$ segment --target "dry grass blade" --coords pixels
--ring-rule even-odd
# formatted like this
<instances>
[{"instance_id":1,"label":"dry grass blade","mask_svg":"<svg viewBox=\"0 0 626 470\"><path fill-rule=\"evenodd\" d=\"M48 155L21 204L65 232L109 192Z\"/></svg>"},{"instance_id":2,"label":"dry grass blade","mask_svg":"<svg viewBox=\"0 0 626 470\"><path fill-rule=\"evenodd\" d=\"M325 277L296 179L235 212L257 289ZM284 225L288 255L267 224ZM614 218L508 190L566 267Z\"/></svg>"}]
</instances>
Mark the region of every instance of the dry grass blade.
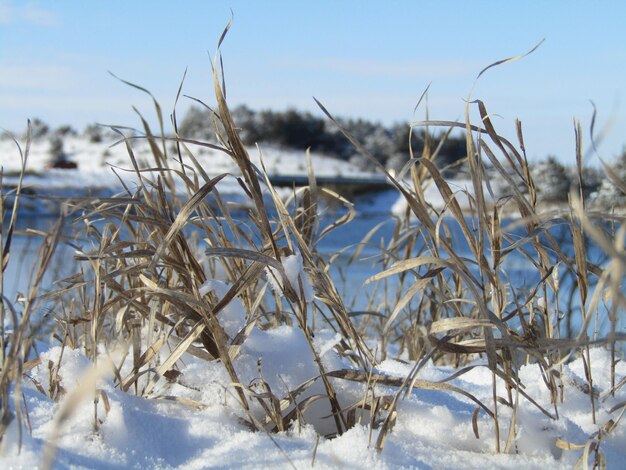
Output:
<instances>
[{"instance_id":1,"label":"dry grass blade","mask_svg":"<svg viewBox=\"0 0 626 470\"><path fill-rule=\"evenodd\" d=\"M25 361L28 357L32 339L26 336L26 329L29 325L29 316L31 310L27 307L21 319L9 302L5 307L4 277L9 263L11 248L11 243L16 224L23 182L32 136L32 126L28 120L26 146L24 154L19 143L11 136L20 154L21 168L18 184L13 197L13 205L9 222L5 232L4 222L5 218L5 195L3 189L4 170L0 167L0 337L0 444L2 442L5 432L13 420L14 415L11 409L11 400L17 417L19 446L21 449L22 437L22 409L19 400L19 394L23 367ZM28 302L33 301L36 296L36 282L30 292ZM12 331L6 331L9 324L13 326ZM10 399L13 387L13 400ZM7 315L7 306L10 316Z\"/></svg>"},{"instance_id":2,"label":"dry grass blade","mask_svg":"<svg viewBox=\"0 0 626 470\"><path fill-rule=\"evenodd\" d=\"M222 174L212 179L203 185L200 189L181 209L158 249L152 261L153 265L160 259L168 248L170 243L174 238L186 224L190 215L196 208L213 189L219 181L221 181L227 174Z\"/></svg>"},{"instance_id":3,"label":"dry grass blade","mask_svg":"<svg viewBox=\"0 0 626 470\"><path fill-rule=\"evenodd\" d=\"M454 334L458 334L462 332L476 328L489 327L495 326L489 320L481 319L475 319L463 317L457 317L455 318L444 318L432 323L429 330L430 334L435 334L454 330ZM446 334L452 334L451 332Z\"/></svg>"},{"instance_id":4,"label":"dry grass blade","mask_svg":"<svg viewBox=\"0 0 626 470\"><path fill-rule=\"evenodd\" d=\"M132 372L125 379L120 382L120 388L126 392L140 376L140 368L149 363L154 357L158 355L162 347L167 343L167 336L161 336L151 345L150 345L139 359L138 364L134 367Z\"/></svg>"},{"instance_id":5,"label":"dry grass blade","mask_svg":"<svg viewBox=\"0 0 626 470\"><path fill-rule=\"evenodd\" d=\"M318 100L314 98L315 101L320 108L349 141L354 145L358 152L364 156L380 169L387 179L405 198L410 208L416 216L427 228L431 233L433 229L432 221L425 207L410 194L374 157L370 153L363 145L359 142L342 126L337 122L329 112Z\"/></svg>"},{"instance_id":6,"label":"dry grass blade","mask_svg":"<svg viewBox=\"0 0 626 470\"><path fill-rule=\"evenodd\" d=\"M588 277L589 269L587 263L587 256L583 232L577 224L570 224L573 241L576 266L576 273L581 299L581 304L583 307L583 312L586 304L589 287L589 281Z\"/></svg>"},{"instance_id":7,"label":"dry grass blade","mask_svg":"<svg viewBox=\"0 0 626 470\"><path fill-rule=\"evenodd\" d=\"M114 74L113 72L109 71L109 74L121 82L131 87L141 91L149 95L153 102L155 109L157 113L158 120L161 126L161 135L164 136L165 134L162 127L163 123L163 117L160 105L154 96L150 91L143 87L122 79Z\"/></svg>"},{"instance_id":8,"label":"dry grass blade","mask_svg":"<svg viewBox=\"0 0 626 470\"><path fill-rule=\"evenodd\" d=\"M545 39L545 38L538 43L530 50L526 53L510 57L505 59L499 60L493 63L481 70L476 79L477 80L488 70L499 65L512 62L517 61L523 58L532 53L541 46Z\"/></svg>"},{"instance_id":9,"label":"dry grass blade","mask_svg":"<svg viewBox=\"0 0 626 470\"><path fill-rule=\"evenodd\" d=\"M364 383L374 382L379 385L393 387L405 387L409 382L406 377L396 377L379 374L369 374L365 371L351 370L339 370L327 372L327 376L341 378L346 380ZM464 395L483 409L489 416L493 417L493 413L490 409L474 396L470 393L450 384L419 379L410 380L411 388L421 389L450 391Z\"/></svg>"},{"instance_id":10,"label":"dry grass blade","mask_svg":"<svg viewBox=\"0 0 626 470\"><path fill-rule=\"evenodd\" d=\"M205 251L206 255L210 257L216 257L239 258L263 264L263 265L270 266L280 272L281 272L284 277L284 267L279 261L269 256L259 252L245 249L233 248L207 248Z\"/></svg>"},{"instance_id":11,"label":"dry grass blade","mask_svg":"<svg viewBox=\"0 0 626 470\"><path fill-rule=\"evenodd\" d=\"M2 237L0 240L0 280L2 280L2 274L6 269L9 260L12 236L14 232L20 205L24 178L26 170L32 137L32 127L29 119L27 128L26 147L24 152L14 136L10 136L17 148L20 156L21 165L21 169L13 198L13 205L9 222L6 231L6 236L4 227L0 227L0 234ZM2 218L2 226L4 223L5 196L2 193L0 205L0 215ZM4 175L3 171L0 167L0 180L2 180ZM4 307L0 301L0 310ZM3 284L0 281L0 289Z\"/></svg>"},{"instance_id":12,"label":"dry grass blade","mask_svg":"<svg viewBox=\"0 0 626 470\"><path fill-rule=\"evenodd\" d=\"M263 201L261 188L256 173L245 148L240 138L225 98L222 87L219 80L217 62L217 54L213 65L214 89L219 111L220 121L227 137L228 145L234 160L241 172L246 183L249 193L253 200L262 229L262 234L266 243L273 247L276 258L280 259L280 253L273 237L272 232ZM230 24L224 31L221 39L218 44L218 50L228 30Z\"/></svg>"},{"instance_id":13,"label":"dry grass blade","mask_svg":"<svg viewBox=\"0 0 626 470\"><path fill-rule=\"evenodd\" d=\"M372 276L365 281L365 284L380 280L387 277L417 268L424 265L438 265L442 270L447 268L457 272L467 279L471 283L475 285L480 284L470 272L464 270L456 264L446 259L430 256L419 256L421 257L412 258L396 262L388 269Z\"/></svg>"},{"instance_id":14,"label":"dry grass blade","mask_svg":"<svg viewBox=\"0 0 626 470\"><path fill-rule=\"evenodd\" d=\"M372 228L368 232L361 240L357 245L348 263L350 264L358 259L362 251L369 243L372 237L388 222L384 221L379 223Z\"/></svg>"},{"instance_id":15,"label":"dry grass blade","mask_svg":"<svg viewBox=\"0 0 626 470\"><path fill-rule=\"evenodd\" d=\"M173 367L180 358L188 349L196 339L198 339L206 327L206 323L204 321L200 321L189 331L185 337L176 347L172 352L160 365L156 370L156 374L146 387L143 394L149 395L157 383L164 373Z\"/></svg>"},{"instance_id":16,"label":"dry grass blade","mask_svg":"<svg viewBox=\"0 0 626 470\"><path fill-rule=\"evenodd\" d=\"M152 400L178 403L188 407L193 408L200 411L206 409L208 406L205 404L189 398L178 396L162 395L158 395L153 397L152 396Z\"/></svg>"},{"instance_id":17,"label":"dry grass blade","mask_svg":"<svg viewBox=\"0 0 626 470\"><path fill-rule=\"evenodd\" d=\"M400 300L396 304L392 312L386 320L383 329L383 335L387 332L398 315L417 293L423 289L435 277L446 268L441 267L430 270L425 274L417 279L409 288Z\"/></svg>"}]
</instances>

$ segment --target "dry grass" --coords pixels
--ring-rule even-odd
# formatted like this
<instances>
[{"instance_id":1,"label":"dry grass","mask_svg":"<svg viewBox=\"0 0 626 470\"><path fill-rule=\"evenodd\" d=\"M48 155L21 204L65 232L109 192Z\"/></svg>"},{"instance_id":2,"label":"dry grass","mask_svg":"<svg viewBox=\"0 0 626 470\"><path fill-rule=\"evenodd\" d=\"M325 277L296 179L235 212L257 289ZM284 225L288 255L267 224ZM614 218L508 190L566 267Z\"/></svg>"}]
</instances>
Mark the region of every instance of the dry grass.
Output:
<instances>
[{"instance_id":1,"label":"dry grass","mask_svg":"<svg viewBox=\"0 0 626 470\"><path fill-rule=\"evenodd\" d=\"M406 217L397 220L393 237L377 249L380 272L368 279L369 304L366 312L351 312L329 272L333 261L317 251L318 242L355 217L350 204L332 192L317 187L309 160L309 186L295 191L290 201L283 201L273 189L263 168L254 167L239 137L224 96L220 64L216 58L214 84L217 106L213 114L218 145L192 141L179 136L164 138L162 110L154 100L160 131L155 135L142 116L141 120L154 157L153 168L141 169L133 153L133 139L118 131L140 185L107 200L83 200L73 204L74 224L92 247L77 254L81 269L44 298L56 298L55 334L65 347L80 348L97 364L104 350L125 346L125 353L114 364L115 384L122 390L149 398L156 396L160 378L176 378L178 363L185 352L207 361L220 361L229 376L249 428L275 433L287 429L316 400L328 400L336 435L356 424L356 410L368 410L372 426L380 426L375 445L381 450L397 416L396 403L413 389L422 388L466 395L477 404L475 419L481 409L495 421L495 451L509 451L514 439L516 408L520 399L530 400L546 415L558 420L562 394L560 367L577 354L585 358L588 391L595 389L589 346L602 345L612 350L612 391L622 383L613 371L625 336L616 329L626 303L622 286L625 266L623 220L614 220L614 233L587 212L579 194L571 194L569 208L558 214L539 214L535 189L525 153L520 122L516 145L497 134L483 102L475 101L483 122L416 122L415 126L465 128L472 190L467 193L471 211L461 210L453 191L434 162L442 143L432 142L395 177L380 169L408 203ZM261 370L255 387L242 383L232 363L254 328L270 329L285 323L296 325L303 333L320 374L283 396L278 396L263 379ZM3 298L0 313L3 326L0 389L0 437L12 419L24 420L18 387L30 363L36 326L31 320L43 274L61 235L58 226L42 244L41 265L27 298L15 306ZM236 178L251 202L246 219L234 215L219 193L220 181L233 175L209 176L193 156L194 145L207 146L231 156L241 172ZM464 367L478 357L485 357L493 379L493 400L487 404L445 381L435 382L420 379L420 370L429 360L457 367L452 379L471 369ZM316 330L331 329L342 335L336 351L351 361L353 369L327 371L312 341ZM527 362L540 368L553 405L545 410L525 392L517 372ZM541 279L530 291L513 287L503 264L510 255L523 257ZM570 287L580 306L579 331L564 336L559 312L570 318L576 311L564 311L561 304L564 275L576 280ZM307 299L303 285L289 284L281 260L297 252L313 284L315 299ZM231 338L219 322L221 311L236 297L247 310L246 326ZM416 361L408 377L390 377L375 372L377 362L391 354ZM366 383L368 392L357 404L341 407L335 386L341 379ZM487 161L511 186L511 195L489 205L483 187L491 191L485 168ZM329 226L321 225L318 202L321 193L348 208L344 216ZM19 202L18 186L9 224L2 235L2 272L6 270ZM574 245L574 257L564 252L549 230L556 222L568 225ZM219 271L228 279L229 291L221 300L201 287ZM607 264L599 267L588 260L586 238L592 239L608 256ZM429 205L423 193L427 184L435 184L447 205L439 212ZM502 225L503 214L516 213L525 235ZM513 408L508 436L501 431L500 407ZM299 401L299 395L318 380L325 392ZM268 290L267 272L281 279L282 293ZM107 399L103 391L95 390L93 427L98 428L98 401ZM375 396L373 384L396 387L395 395ZM374 238L375 228L352 252L353 261ZM597 396L589 392L589 412L595 413ZM588 449L600 458L598 437ZM604 322L610 327L601 334L591 326ZM64 391L55 389L51 372L50 396L59 396ZM124 363L132 363L131 373L121 375ZM363 147L346 133L346 137L365 155ZM465 239L453 240L457 226ZM208 261L198 261L204 245ZM467 246L468 254L458 254L459 245ZM579 142L579 174L583 169ZM167 141L176 143L173 155ZM26 166L28 143L22 157Z\"/></svg>"},{"instance_id":2,"label":"dry grass","mask_svg":"<svg viewBox=\"0 0 626 470\"><path fill-rule=\"evenodd\" d=\"M33 272L31 284L26 295L19 299L19 304L13 304L4 296L4 274L11 259L11 250L22 193L22 180L26 168L31 139L29 122L26 148L22 150L17 140L15 143L21 159L23 169L17 187L8 194L0 195L0 212L3 222L0 226L0 358L0 441L12 419L17 419L20 424L20 442L25 409L21 402L22 396L20 390L23 377L36 363L36 351L34 351L34 341L45 326L41 319L34 318L38 303L39 290L42 286L43 279L60 239L63 220L59 220L48 234L35 234L43 237L38 257L38 262ZM8 210L6 204L10 195L12 204L9 217L5 216ZM3 175L0 170L0 188ZM8 217L8 223L3 224Z\"/></svg>"}]
</instances>

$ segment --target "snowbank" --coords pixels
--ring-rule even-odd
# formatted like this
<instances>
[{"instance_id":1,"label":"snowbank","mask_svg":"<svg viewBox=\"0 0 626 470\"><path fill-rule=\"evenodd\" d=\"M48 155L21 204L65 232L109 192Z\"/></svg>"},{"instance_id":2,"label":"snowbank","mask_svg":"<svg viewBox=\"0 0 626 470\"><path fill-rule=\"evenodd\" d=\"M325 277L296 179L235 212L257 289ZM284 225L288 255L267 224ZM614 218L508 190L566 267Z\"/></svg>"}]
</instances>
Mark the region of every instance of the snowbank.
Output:
<instances>
[{"instance_id":1,"label":"snowbank","mask_svg":"<svg viewBox=\"0 0 626 470\"><path fill-rule=\"evenodd\" d=\"M85 196L108 197L125 191L125 187L133 191L138 187L138 178L130 163L128 152L123 142L112 147L110 143L93 143L83 137L67 137L64 141L64 151L70 161L77 163L78 169L53 169L47 167L50 157L50 144L46 139L33 142L30 149L26 174L24 178L25 196L20 207L25 213L58 215L63 199ZM241 172L229 156L222 152L197 146L189 145L190 149L205 172L211 177L226 173L230 175L220 181L218 189L230 204L245 207L251 203L235 178ZM247 149L252 162L261 170L261 159L269 175L278 176L307 176L305 152L269 147ZM342 176L367 177L372 175L358 170L353 164L320 154L311 153L315 174L320 177L338 177ZM3 186L11 187L17 184L21 164L17 148L11 140L0 138L0 165L4 172ZM133 152L140 169L148 170L154 167L150 146L145 139L131 140ZM180 164L174 157L173 143L169 142L165 144L170 150L169 166L180 171ZM182 179L176 179L176 186L180 194L186 194L186 187ZM290 188L275 188L282 198L286 198L293 192ZM191 164L185 154L185 165ZM36 196L53 196L47 199Z\"/></svg>"},{"instance_id":2,"label":"snowbank","mask_svg":"<svg viewBox=\"0 0 626 470\"><path fill-rule=\"evenodd\" d=\"M552 420L521 396L514 443L509 454L495 454L493 421L481 411L476 422L480 439L473 434L472 417L476 405L464 396L436 390L415 390L399 403L397 421L380 455L373 448L379 431L361 423L335 439L318 438L315 428L323 428L323 410L312 410L318 420L312 424L295 422L290 430L276 434L250 431L237 417L244 416L222 365L186 357L177 383L164 383L159 390L160 396L176 396L202 404L194 407L163 399L145 399L120 391L108 378L100 386L108 398L108 412L100 399L98 416L102 420L97 431L93 429L94 399L84 399L59 431L55 468L77 467L103 469L126 468L290 468L309 468L314 461L315 468L343 468L368 469L405 467L468 468L568 468L575 464L583 449L563 450L556 445L558 439L574 444L583 444L610 419L617 420L621 409L611 413L610 409L626 400L626 391L623 387L613 396L607 393L609 382L609 353L596 348L591 355L599 394L596 426L591 421L589 394L585 393L583 363L579 358L563 368L565 402L559 405L560 419ZM283 326L269 331L254 330L234 364L242 382L258 380L260 369L264 379L278 395L314 376L317 370L301 332L295 328ZM12 424L4 441L0 463L3 468L33 468L40 465L44 447L52 432L55 415L63 404L55 402L46 395L50 381L50 364L57 366L61 349L54 347L42 355L42 363L32 373L23 390L33 432L24 432L22 450L18 452L16 423ZM89 369L89 361L78 351L64 350L61 371L61 386L69 392L78 385ZM489 404L491 395L491 374L487 368L478 366L451 382ZM626 460L626 428L621 423L600 444L609 468L620 466ZM521 368L521 377L526 392L537 399L546 410L553 411L539 368L534 364ZM345 366L332 348L336 335L322 332L318 335L317 346L328 371ZM344 404L363 396L363 384L337 381L337 389ZM406 376L414 364L388 360L381 364L378 372L394 376ZM442 380L452 373L451 369L428 364L420 373L420 379ZM507 439L511 410L502 404L499 408L502 440ZM626 363L617 363L617 377L626 376ZM377 386L378 395L395 393L393 389ZM504 387L500 386L499 394L505 396ZM306 393L320 393L319 388Z\"/></svg>"},{"instance_id":3,"label":"snowbank","mask_svg":"<svg viewBox=\"0 0 626 470\"><path fill-rule=\"evenodd\" d=\"M136 181L136 177L131 167L127 149L124 143L111 146L112 142L104 143L93 143L82 137L69 137L64 140L64 150L68 160L77 163L79 169L73 170L47 169L50 156L50 143L46 140L33 141L29 154L26 182L31 188L49 188L82 189L88 187L94 189L108 187L121 188L120 179L126 182ZM251 147L247 149L253 163L261 168L261 157L269 175L306 175L306 156L304 151L297 151L268 147L260 148ZM238 173L237 167L229 156L216 150L190 145L190 149L204 170L211 176L226 173ZM347 162L319 154L313 153L314 168L317 176L336 176L345 175L366 176L370 174L358 170L355 166ZM17 148L12 140L0 139L0 163L6 175L5 185L16 181L15 173L19 172L21 165ZM153 167L153 159L149 143L142 138L131 141L135 157L140 167ZM173 158L175 154L172 142L167 142L166 146L170 149L170 165L174 168L180 168L179 163ZM117 176L112 170L116 170Z\"/></svg>"},{"instance_id":4,"label":"snowbank","mask_svg":"<svg viewBox=\"0 0 626 470\"><path fill-rule=\"evenodd\" d=\"M470 204L470 200L468 194L473 196L474 193L472 180L467 179L456 179L447 181L454 194L455 198L461 209L466 210L470 208L472 204L475 205L475 201ZM443 210L446 206L446 202L434 183L431 182L424 190L424 195L425 201L437 210ZM408 204L404 196L399 195L391 207L391 213L400 217L404 216L408 208ZM496 201L490 196L488 185L483 182L483 194L487 205L493 205Z\"/></svg>"}]
</instances>

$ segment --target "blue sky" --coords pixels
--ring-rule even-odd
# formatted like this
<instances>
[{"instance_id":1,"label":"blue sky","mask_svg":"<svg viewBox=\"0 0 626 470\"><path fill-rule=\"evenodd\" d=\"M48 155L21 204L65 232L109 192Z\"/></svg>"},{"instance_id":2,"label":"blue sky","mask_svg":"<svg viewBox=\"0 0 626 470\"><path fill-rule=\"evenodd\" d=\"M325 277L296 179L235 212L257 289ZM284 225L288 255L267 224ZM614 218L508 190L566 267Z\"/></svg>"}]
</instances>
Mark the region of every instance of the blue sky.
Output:
<instances>
[{"instance_id":1,"label":"blue sky","mask_svg":"<svg viewBox=\"0 0 626 470\"><path fill-rule=\"evenodd\" d=\"M0 127L17 131L24 129L28 117L38 117L54 126L67 123L79 128L90 122L139 125L131 106L135 105L149 116L153 112L148 98L112 78L107 71L151 89L169 115L184 69L189 68L184 93L212 103L210 56L233 10L235 20L222 49L226 73L228 98L231 105L245 103L254 109L294 107L319 113L312 97L318 98L334 115L361 117L389 124L424 118L423 109L414 116L413 109L424 88L432 81L428 102L430 118L452 120L463 117L464 101L479 71L494 61L525 52L545 37L545 43L526 59L492 69L478 81L472 96L484 100L501 134L514 137L514 118L522 120L529 157L538 159L552 153L567 163L574 161L573 117L581 119L587 145L593 100L598 110L597 130L609 126L608 134L599 148L600 156L609 160L621 152L626 139L626 2L528 1L523 2L451 1L177 1L32 1L0 0ZM182 100L177 113L182 114L191 102Z\"/></svg>"}]
</instances>

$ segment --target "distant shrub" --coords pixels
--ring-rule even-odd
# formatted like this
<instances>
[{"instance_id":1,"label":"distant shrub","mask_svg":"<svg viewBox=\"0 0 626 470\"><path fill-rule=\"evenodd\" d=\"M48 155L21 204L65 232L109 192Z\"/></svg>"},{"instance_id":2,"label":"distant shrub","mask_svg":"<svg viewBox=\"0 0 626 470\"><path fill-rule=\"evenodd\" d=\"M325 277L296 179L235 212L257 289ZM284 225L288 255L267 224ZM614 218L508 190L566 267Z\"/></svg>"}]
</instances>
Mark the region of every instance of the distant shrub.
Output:
<instances>
[{"instance_id":1,"label":"distant shrub","mask_svg":"<svg viewBox=\"0 0 626 470\"><path fill-rule=\"evenodd\" d=\"M76 130L72 127L69 125L62 125L55 129L52 133L57 136L64 137L76 136L77 134Z\"/></svg>"},{"instance_id":2,"label":"distant shrub","mask_svg":"<svg viewBox=\"0 0 626 470\"><path fill-rule=\"evenodd\" d=\"M63 139L59 136L55 136L50 139L50 149L49 147L50 160L53 162L66 160L66 155L64 151L64 144Z\"/></svg>"},{"instance_id":3,"label":"distant shrub","mask_svg":"<svg viewBox=\"0 0 626 470\"><path fill-rule=\"evenodd\" d=\"M408 160L405 154L399 153L395 153L388 158L385 165L387 170L393 170L396 172L401 171Z\"/></svg>"},{"instance_id":4,"label":"distant shrub","mask_svg":"<svg viewBox=\"0 0 626 470\"><path fill-rule=\"evenodd\" d=\"M537 163L531 167L531 175L533 179L537 193L538 199L545 202L564 202L568 200L568 196L571 184L571 179L564 166L556 160L555 156L549 156L547 160Z\"/></svg>"},{"instance_id":5,"label":"distant shrub","mask_svg":"<svg viewBox=\"0 0 626 470\"><path fill-rule=\"evenodd\" d=\"M102 142L103 138L103 131L102 127L94 123L87 125L83 131L83 135L92 143L98 143Z\"/></svg>"},{"instance_id":6,"label":"distant shrub","mask_svg":"<svg viewBox=\"0 0 626 470\"><path fill-rule=\"evenodd\" d=\"M591 195L592 202L602 206L626 206L626 194L607 176L605 176L596 192ZM616 160L612 168L613 171L616 177L623 182L626 182L626 149L624 149L621 155Z\"/></svg>"},{"instance_id":7,"label":"distant shrub","mask_svg":"<svg viewBox=\"0 0 626 470\"><path fill-rule=\"evenodd\" d=\"M584 167L582 170L582 192L585 200L589 200L595 192L599 191L602 182L606 177L604 173L600 168L594 167ZM578 194L579 190L579 177L575 167L568 167L567 171L573 188Z\"/></svg>"},{"instance_id":8,"label":"distant shrub","mask_svg":"<svg viewBox=\"0 0 626 470\"><path fill-rule=\"evenodd\" d=\"M50 138L49 147L49 157L50 155L48 166L51 168L59 168L68 169L77 168L77 164L75 162L71 162L68 158L68 156L64 150L64 142L62 137L58 135L54 135Z\"/></svg>"},{"instance_id":9,"label":"distant shrub","mask_svg":"<svg viewBox=\"0 0 626 470\"><path fill-rule=\"evenodd\" d=\"M256 113L246 106L244 105L240 105L233 109L232 114L234 122L236 123L240 130L240 136L243 142L249 145L251 145L261 140L261 136L259 130L262 124L259 119L258 113Z\"/></svg>"},{"instance_id":10,"label":"distant shrub","mask_svg":"<svg viewBox=\"0 0 626 470\"><path fill-rule=\"evenodd\" d=\"M206 109L201 109L195 106L191 106L188 110L183 119L178 126L178 132L181 137L199 140L215 140L214 135L213 123L211 122L210 111Z\"/></svg>"},{"instance_id":11,"label":"distant shrub","mask_svg":"<svg viewBox=\"0 0 626 470\"><path fill-rule=\"evenodd\" d=\"M49 126L39 118L35 118L31 120L31 133L33 139L41 139L45 137L49 134L50 130ZM25 130L24 137L27 133Z\"/></svg>"}]
</instances>

